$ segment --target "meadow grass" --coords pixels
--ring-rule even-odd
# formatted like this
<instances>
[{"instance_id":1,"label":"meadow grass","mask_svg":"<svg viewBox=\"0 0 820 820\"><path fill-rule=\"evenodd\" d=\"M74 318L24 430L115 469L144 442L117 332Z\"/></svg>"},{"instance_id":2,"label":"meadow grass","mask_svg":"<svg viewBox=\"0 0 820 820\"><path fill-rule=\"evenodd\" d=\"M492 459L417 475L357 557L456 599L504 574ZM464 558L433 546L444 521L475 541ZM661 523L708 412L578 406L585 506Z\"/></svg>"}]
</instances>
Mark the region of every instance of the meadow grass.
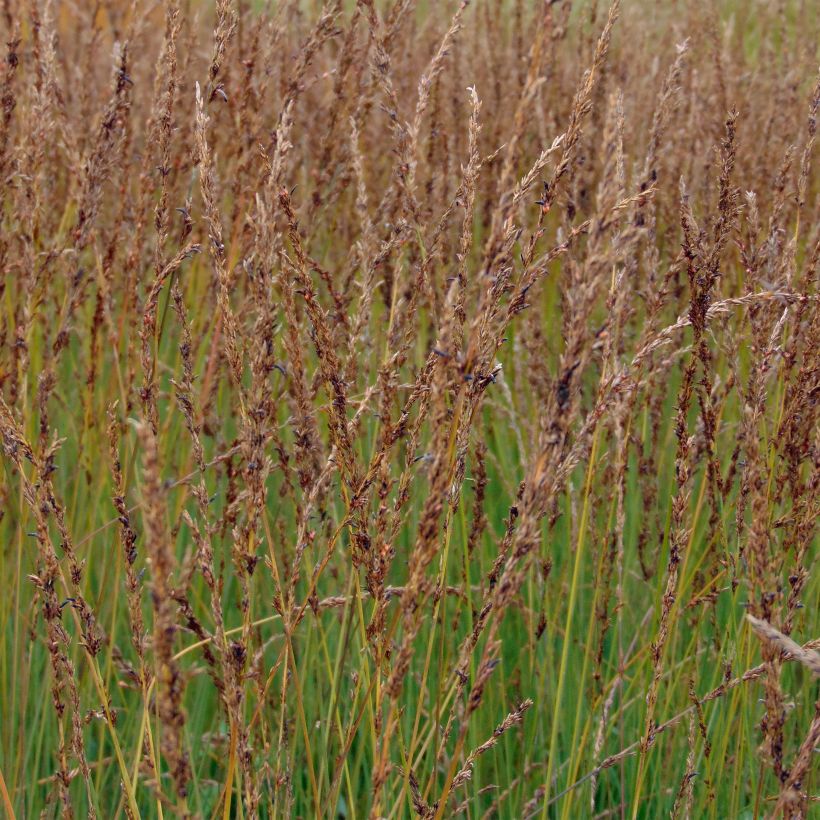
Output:
<instances>
[{"instance_id":1,"label":"meadow grass","mask_svg":"<svg viewBox=\"0 0 820 820\"><path fill-rule=\"evenodd\" d=\"M7 51L0 67L0 435L0 802L7 817L656 818L808 818L817 807L816 750L820 741L817 534L820 493L817 119L819 11L812 3L374 2L56 3L4 2L0 16Z\"/></svg>"}]
</instances>

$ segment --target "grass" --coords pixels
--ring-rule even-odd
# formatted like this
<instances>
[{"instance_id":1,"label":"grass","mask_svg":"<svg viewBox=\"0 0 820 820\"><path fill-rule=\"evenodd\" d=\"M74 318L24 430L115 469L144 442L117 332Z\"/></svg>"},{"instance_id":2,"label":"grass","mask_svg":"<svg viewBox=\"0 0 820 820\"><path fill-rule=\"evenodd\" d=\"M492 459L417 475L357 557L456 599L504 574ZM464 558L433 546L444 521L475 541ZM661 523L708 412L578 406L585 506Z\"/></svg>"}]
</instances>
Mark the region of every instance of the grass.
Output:
<instances>
[{"instance_id":1,"label":"grass","mask_svg":"<svg viewBox=\"0 0 820 820\"><path fill-rule=\"evenodd\" d=\"M818 799L813 757L820 742L818 579L818 194L816 151L818 11L808 4L657 3L524 3L390 2L176 3L69 8L41 0L3 6L0 250L0 582L0 801L7 816L500 818L809 817Z\"/></svg>"}]
</instances>

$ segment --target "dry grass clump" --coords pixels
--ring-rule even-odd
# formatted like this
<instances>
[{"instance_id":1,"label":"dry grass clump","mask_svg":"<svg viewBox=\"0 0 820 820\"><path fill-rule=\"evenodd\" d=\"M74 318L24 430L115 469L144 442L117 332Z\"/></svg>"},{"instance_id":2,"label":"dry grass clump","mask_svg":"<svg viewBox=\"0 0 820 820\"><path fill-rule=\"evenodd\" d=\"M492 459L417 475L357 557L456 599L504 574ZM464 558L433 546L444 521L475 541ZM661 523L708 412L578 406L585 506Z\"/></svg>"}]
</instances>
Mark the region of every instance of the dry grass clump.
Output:
<instances>
[{"instance_id":1,"label":"dry grass clump","mask_svg":"<svg viewBox=\"0 0 820 820\"><path fill-rule=\"evenodd\" d=\"M1 490L0 793L7 816L248 817L808 817L817 798L811 763L819 741L817 534L820 500L817 120L819 16L813 4L667 3L377 0L56 3L7 1L0 10L6 53L0 68L0 425L4 464Z\"/></svg>"}]
</instances>

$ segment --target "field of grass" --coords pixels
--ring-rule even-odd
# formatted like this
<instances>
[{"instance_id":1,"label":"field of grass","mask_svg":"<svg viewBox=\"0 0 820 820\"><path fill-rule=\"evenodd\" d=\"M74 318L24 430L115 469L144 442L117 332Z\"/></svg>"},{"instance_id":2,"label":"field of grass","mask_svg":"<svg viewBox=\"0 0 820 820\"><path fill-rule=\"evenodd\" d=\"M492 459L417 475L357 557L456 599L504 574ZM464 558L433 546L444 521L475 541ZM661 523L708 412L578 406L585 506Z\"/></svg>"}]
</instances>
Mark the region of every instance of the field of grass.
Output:
<instances>
[{"instance_id":1,"label":"field of grass","mask_svg":"<svg viewBox=\"0 0 820 820\"><path fill-rule=\"evenodd\" d=\"M5 0L0 15L5 52L0 62L0 803L6 817L389 818L809 818L819 812L820 656L818 521L820 514L820 236L817 134L820 9L808 2L450 0L73 2Z\"/></svg>"}]
</instances>

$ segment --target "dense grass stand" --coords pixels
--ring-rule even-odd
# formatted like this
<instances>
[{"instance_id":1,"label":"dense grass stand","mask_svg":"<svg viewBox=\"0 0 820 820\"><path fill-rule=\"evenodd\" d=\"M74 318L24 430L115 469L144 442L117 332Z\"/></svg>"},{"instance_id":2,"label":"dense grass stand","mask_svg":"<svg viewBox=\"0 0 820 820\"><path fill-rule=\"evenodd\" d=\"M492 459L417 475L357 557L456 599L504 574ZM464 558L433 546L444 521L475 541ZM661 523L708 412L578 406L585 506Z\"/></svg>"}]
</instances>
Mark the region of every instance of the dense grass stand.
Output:
<instances>
[{"instance_id":1,"label":"dense grass stand","mask_svg":"<svg viewBox=\"0 0 820 820\"><path fill-rule=\"evenodd\" d=\"M261 0L5 1L0 6L5 55L0 60L0 801L8 818L542 818L807 818L818 811L818 533L820 486L817 125L820 5L806 2L527 0Z\"/></svg>"}]
</instances>

